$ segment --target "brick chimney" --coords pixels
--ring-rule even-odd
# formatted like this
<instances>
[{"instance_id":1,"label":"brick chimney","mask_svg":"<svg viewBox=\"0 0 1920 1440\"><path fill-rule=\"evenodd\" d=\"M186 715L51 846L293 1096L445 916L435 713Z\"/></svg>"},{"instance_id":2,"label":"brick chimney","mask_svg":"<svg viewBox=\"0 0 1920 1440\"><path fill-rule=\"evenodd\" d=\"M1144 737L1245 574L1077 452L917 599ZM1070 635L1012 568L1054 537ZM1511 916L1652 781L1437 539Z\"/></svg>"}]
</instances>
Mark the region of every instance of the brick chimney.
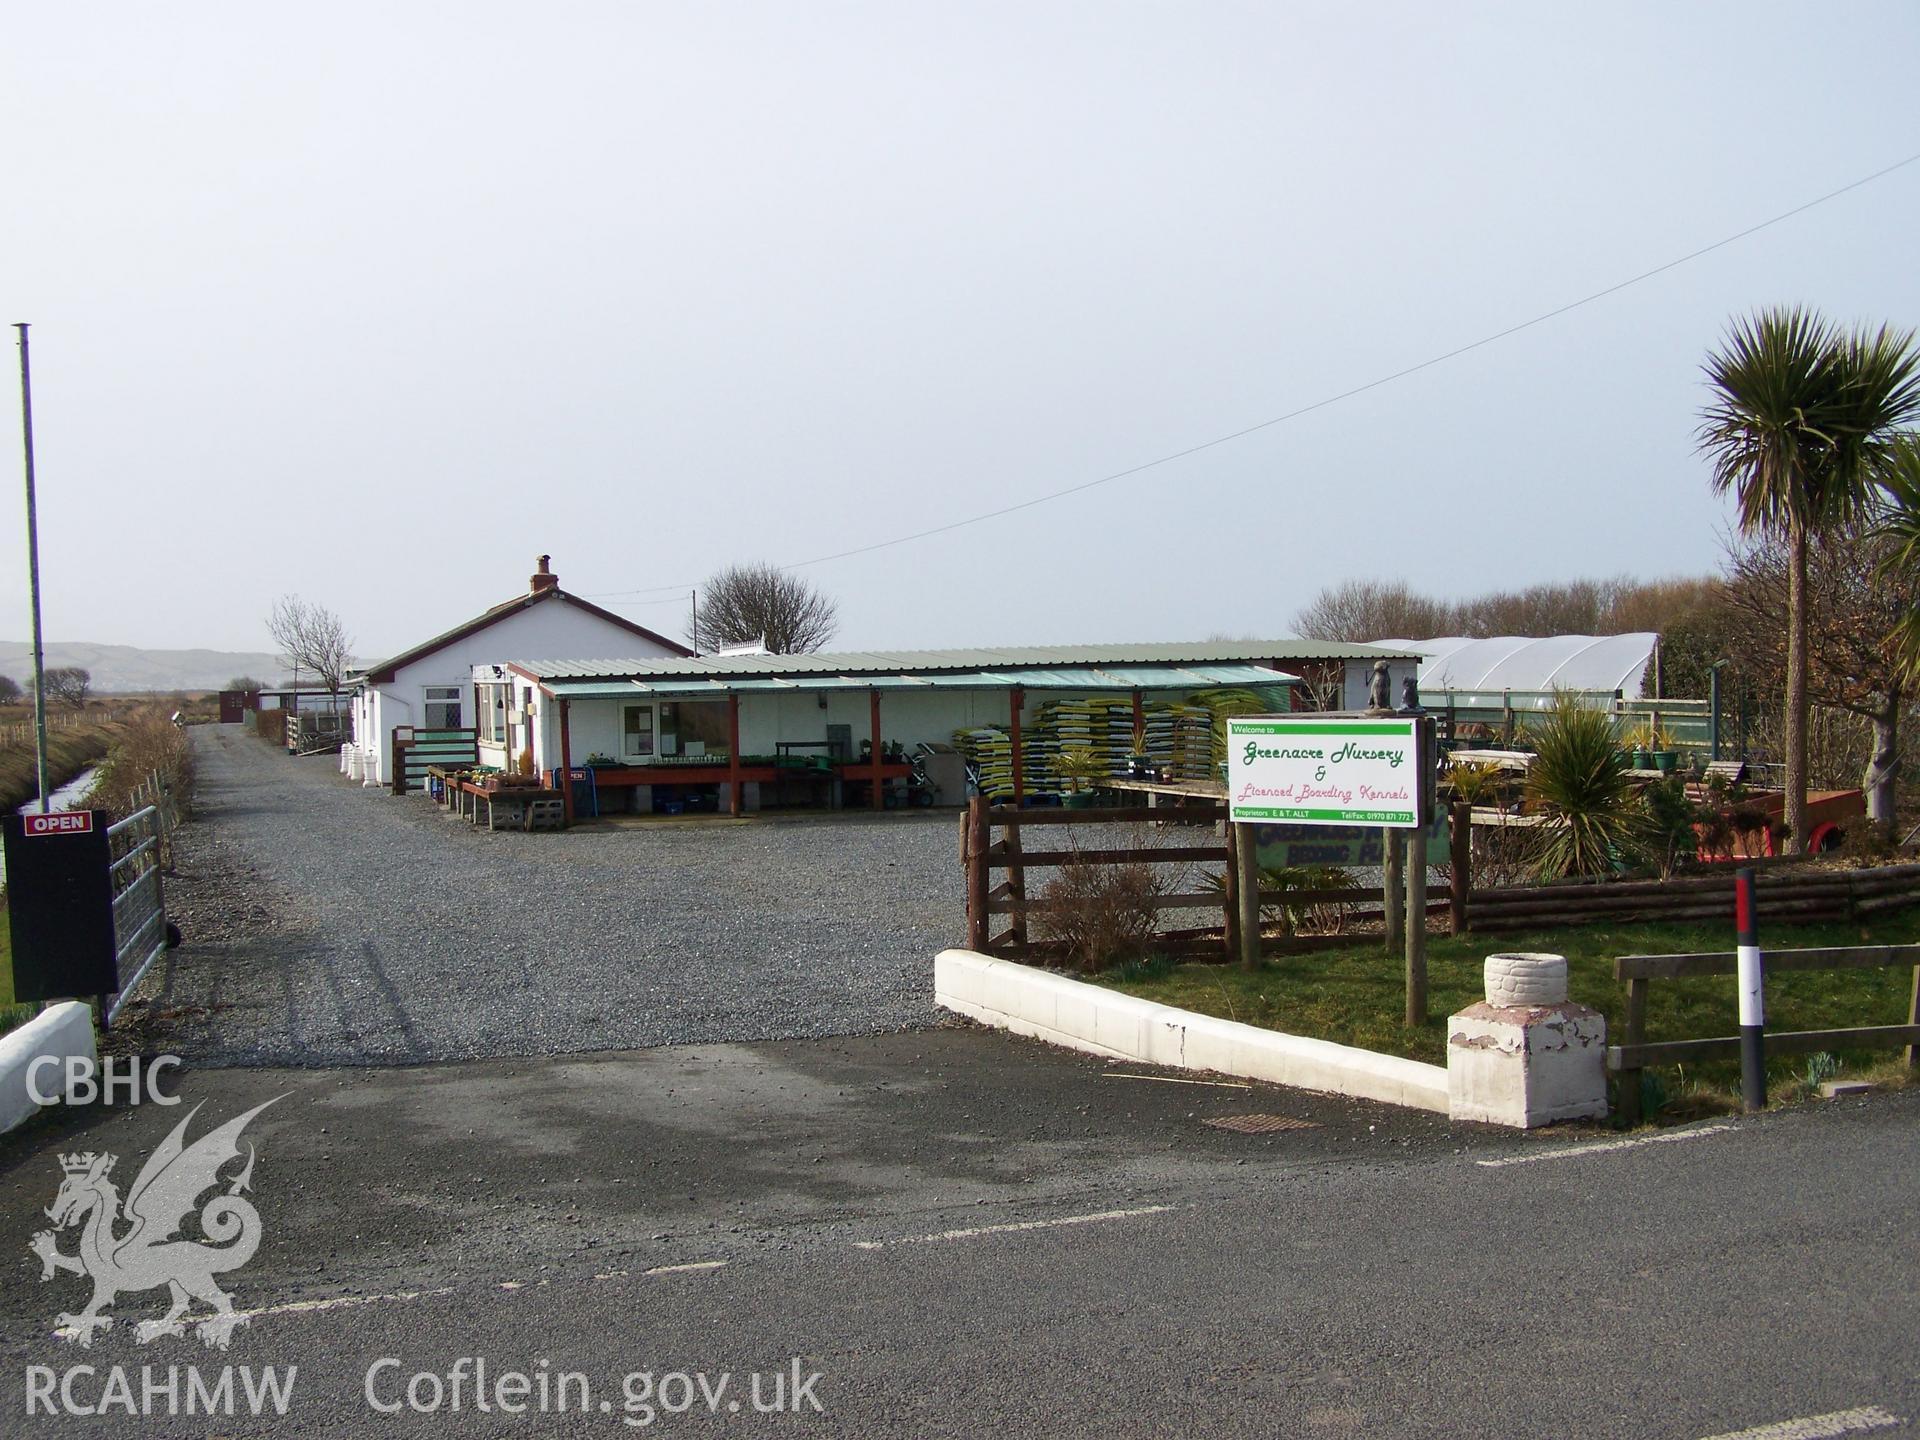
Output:
<instances>
[{"instance_id":1,"label":"brick chimney","mask_svg":"<svg viewBox=\"0 0 1920 1440\"><path fill-rule=\"evenodd\" d=\"M550 556L544 554L537 557L537 570L530 578L530 589L533 594L540 594L558 588L558 577L551 572L549 566Z\"/></svg>"}]
</instances>

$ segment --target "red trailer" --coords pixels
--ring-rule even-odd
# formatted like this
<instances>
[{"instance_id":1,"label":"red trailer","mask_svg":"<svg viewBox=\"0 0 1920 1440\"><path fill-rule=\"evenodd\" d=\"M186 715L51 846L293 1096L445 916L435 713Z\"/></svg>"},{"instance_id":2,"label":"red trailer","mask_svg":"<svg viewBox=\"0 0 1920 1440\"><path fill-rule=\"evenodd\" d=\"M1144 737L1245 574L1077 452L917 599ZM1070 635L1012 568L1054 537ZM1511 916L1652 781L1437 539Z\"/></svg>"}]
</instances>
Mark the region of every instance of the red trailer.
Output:
<instances>
[{"instance_id":1,"label":"red trailer","mask_svg":"<svg viewBox=\"0 0 1920 1440\"><path fill-rule=\"evenodd\" d=\"M1785 792L1768 790L1751 792L1726 805L1725 815L1730 824L1718 842L1708 826L1696 826L1701 836L1700 858L1704 861L1770 857L1786 853ZM1839 849L1848 831L1866 821L1865 793L1860 789L1809 792L1810 853L1823 853Z\"/></svg>"}]
</instances>

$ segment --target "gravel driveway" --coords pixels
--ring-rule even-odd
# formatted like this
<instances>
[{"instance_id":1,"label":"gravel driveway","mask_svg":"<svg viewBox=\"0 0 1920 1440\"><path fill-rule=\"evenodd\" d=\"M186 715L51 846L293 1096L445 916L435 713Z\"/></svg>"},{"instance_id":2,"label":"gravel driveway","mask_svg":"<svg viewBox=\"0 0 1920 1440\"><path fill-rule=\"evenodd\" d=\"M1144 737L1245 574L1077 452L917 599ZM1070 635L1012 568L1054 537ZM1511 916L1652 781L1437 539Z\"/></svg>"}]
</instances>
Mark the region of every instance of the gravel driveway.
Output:
<instances>
[{"instance_id":1,"label":"gravel driveway","mask_svg":"<svg viewBox=\"0 0 1920 1440\"><path fill-rule=\"evenodd\" d=\"M149 973L123 1015L127 1041L208 1064L340 1065L540 1054L895 1031L933 1023L932 957L964 938L964 894L952 814L723 822L709 820L538 835L476 831L419 797L400 799L344 780L333 756L288 759L236 726L194 728L201 775L197 822L183 830L169 898L186 940Z\"/></svg>"}]
</instances>

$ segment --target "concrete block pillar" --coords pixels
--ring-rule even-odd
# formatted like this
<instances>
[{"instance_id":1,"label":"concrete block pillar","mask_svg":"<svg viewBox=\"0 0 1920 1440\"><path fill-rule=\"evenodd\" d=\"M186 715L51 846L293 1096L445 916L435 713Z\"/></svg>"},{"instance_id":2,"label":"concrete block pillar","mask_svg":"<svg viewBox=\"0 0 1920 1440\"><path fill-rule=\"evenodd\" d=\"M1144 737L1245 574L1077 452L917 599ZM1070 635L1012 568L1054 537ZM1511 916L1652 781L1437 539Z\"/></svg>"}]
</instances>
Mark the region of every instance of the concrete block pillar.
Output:
<instances>
[{"instance_id":1,"label":"concrete block pillar","mask_svg":"<svg viewBox=\"0 0 1920 1440\"><path fill-rule=\"evenodd\" d=\"M761 807L760 782L742 781L741 786L741 814L757 813ZM718 811L723 814L731 812L731 784L723 782L716 786Z\"/></svg>"},{"instance_id":2,"label":"concrete block pillar","mask_svg":"<svg viewBox=\"0 0 1920 1440\"><path fill-rule=\"evenodd\" d=\"M1486 998L1449 1018L1447 1058L1450 1117L1527 1128L1578 1118L1603 1118L1607 1115L1605 1021L1596 1010L1570 1002L1566 958L1548 954L1495 954L1484 965Z\"/></svg>"}]
</instances>

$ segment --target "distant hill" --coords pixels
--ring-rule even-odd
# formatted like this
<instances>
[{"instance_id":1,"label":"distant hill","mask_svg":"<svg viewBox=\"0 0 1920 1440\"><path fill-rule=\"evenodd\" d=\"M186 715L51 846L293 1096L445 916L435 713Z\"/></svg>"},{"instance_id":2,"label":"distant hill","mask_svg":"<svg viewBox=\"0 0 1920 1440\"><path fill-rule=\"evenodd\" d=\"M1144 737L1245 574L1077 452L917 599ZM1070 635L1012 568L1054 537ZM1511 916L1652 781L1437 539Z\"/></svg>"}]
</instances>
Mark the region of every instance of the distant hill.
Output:
<instances>
[{"instance_id":1,"label":"distant hill","mask_svg":"<svg viewBox=\"0 0 1920 1440\"><path fill-rule=\"evenodd\" d=\"M219 689L231 678L247 674L272 684L286 684L289 678L276 655L262 652L231 652L207 649L144 649L132 646L79 642L48 642L44 648L47 667L78 666L90 671L95 692L130 692ZM0 672L20 682L24 688L31 684L31 642L0 642Z\"/></svg>"}]
</instances>

